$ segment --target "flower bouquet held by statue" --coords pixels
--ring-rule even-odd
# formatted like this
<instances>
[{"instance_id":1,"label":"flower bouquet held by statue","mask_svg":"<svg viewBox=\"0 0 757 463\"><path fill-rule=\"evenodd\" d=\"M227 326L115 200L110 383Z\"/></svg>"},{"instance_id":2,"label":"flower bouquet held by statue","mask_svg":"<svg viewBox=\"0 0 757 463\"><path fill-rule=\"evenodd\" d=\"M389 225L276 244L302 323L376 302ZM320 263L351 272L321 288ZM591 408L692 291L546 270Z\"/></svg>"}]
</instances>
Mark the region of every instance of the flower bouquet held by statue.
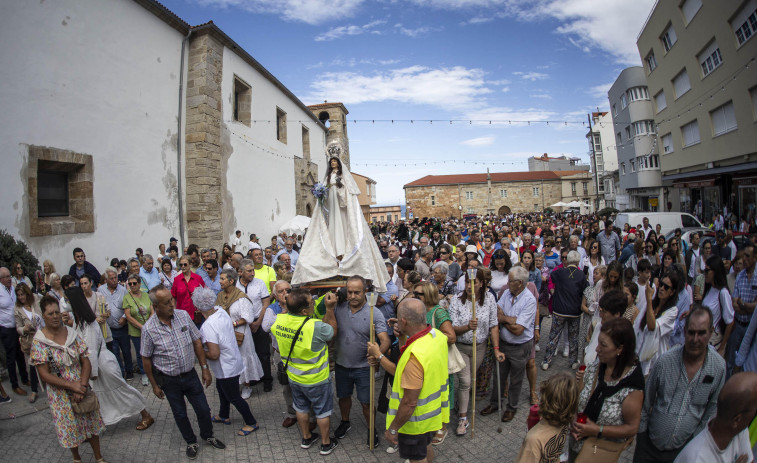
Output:
<instances>
[{"instance_id":1,"label":"flower bouquet held by statue","mask_svg":"<svg viewBox=\"0 0 757 463\"><path fill-rule=\"evenodd\" d=\"M325 207L324 202L328 197L329 189L328 185L323 184L325 183L318 182L310 189L313 195L317 200L324 213L326 220L328 220L328 209Z\"/></svg>"}]
</instances>

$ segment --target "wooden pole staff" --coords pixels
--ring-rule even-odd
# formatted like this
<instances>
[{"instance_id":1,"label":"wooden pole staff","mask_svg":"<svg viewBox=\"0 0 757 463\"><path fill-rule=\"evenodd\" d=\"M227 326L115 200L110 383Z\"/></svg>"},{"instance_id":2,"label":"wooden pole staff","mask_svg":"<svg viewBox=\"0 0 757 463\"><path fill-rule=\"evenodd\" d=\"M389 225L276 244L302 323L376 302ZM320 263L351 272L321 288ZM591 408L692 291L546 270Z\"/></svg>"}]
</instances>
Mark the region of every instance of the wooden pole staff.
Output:
<instances>
[{"instance_id":1,"label":"wooden pole staff","mask_svg":"<svg viewBox=\"0 0 757 463\"><path fill-rule=\"evenodd\" d=\"M370 450L374 450L375 420L375 410L374 406L375 396L375 375L376 367L370 364L370 394L369 399L370 403L369 416L369 446ZM374 309L378 298L378 294L374 292L370 292L365 294L370 307L370 331L369 335L371 344L375 342Z\"/></svg>"}]
</instances>

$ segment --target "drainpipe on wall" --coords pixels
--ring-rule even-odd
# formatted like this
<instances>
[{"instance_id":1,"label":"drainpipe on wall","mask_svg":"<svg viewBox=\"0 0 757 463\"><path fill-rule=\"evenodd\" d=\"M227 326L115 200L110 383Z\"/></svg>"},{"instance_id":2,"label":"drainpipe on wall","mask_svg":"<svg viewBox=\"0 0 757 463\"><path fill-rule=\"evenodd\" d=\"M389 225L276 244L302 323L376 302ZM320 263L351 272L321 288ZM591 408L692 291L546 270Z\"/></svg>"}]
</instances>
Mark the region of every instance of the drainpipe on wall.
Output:
<instances>
[{"instance_id":1,"label":"drainpipe on wall","mask_svg":"<svg viewBox=\"0 0 757 463\"><path fill-rule=\"evenodd\" d=\"M178 209L180 249L183 252L185 245L184 214L183 207L182 168L182 155L181 151L183 131L182 126L184 122L182 111L184 95L184 62L186 45L193 31L190 29L182 42L180 62L180 74L178 107L177 128L177 183Z\"/></svg>"}]
</instances>

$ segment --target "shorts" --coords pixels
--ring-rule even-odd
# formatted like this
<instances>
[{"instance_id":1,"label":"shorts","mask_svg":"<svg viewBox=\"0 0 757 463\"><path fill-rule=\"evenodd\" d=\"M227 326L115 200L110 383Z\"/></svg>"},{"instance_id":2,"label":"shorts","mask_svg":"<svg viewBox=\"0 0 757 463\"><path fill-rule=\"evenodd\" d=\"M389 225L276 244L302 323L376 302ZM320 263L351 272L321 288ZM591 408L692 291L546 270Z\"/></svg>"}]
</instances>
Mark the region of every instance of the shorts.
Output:
<instances>
[{"instance_id":1,"label":"shorts","mask_svg":"<svg viewBox=\"0 0 757 463\"><path fill-rule=\"evenodd\" d=\"M435 433L435 431L417 435L412 435L400 433L398 435L398 442L400 458L404 459L408 459L412 461L417 461L424 460L427 456L427 446L431 443Z\"/></svg>"},{"instance_id":2,"label":"shorts","mask_svg":"<svg viewBox=\"0 0 757 463\"><path fill-rule=\"evenodd\" d=\"M292 398L292 406L296 412L301 413L308 414L311 408L316 419L325 418L331 416L333 409L333 396L331 382L330 380L326 382L315 386L305 386L292 381L289 382Z\"/></svg>"},{"instance_id":3,"label":"shorts","mask_svg":"<svg viewBox=\"0 0 757 463\"><path fill-rule=\"evenodd\" d=\"M351 397L353 393L353 386L357 390L358 402L365 404L370 403L370 382L372 379L370 373L370 367L358 368L349 368L343 367L337 364L335 368L335 374L337 397L341 399Z\"/></svg>"}]
</instances>

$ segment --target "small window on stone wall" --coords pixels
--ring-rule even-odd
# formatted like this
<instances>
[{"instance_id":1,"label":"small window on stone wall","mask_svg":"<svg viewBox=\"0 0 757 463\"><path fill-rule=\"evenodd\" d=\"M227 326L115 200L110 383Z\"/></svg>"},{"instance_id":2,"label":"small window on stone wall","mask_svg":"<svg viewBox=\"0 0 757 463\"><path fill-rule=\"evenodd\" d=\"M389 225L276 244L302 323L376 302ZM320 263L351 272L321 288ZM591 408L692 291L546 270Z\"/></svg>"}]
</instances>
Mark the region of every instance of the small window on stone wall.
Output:
<instances>
[{"instance_id":1,"label":"small window on stone wall","mask_svg":"<svg viewBox=\"0 0 757 463\"><path fill-rule=\"evenodd\" d=\"M53 148L30 146L27 168L28 209L30 236L45 236L80 233L94 233L93 176L93 167L92 156Z\"/></svg>"},{"instance_id":2,"label":"small window on stone wall","mask_svg":"<svg viewBox=\"0 0 757 463\"><path fill-rule=\"evenodd\" d=\"M277 107L276 110L276 119L277 123L276 130L277 139L283 143L287 144L287 125L286 112Z\"/></svg>"},{"instance_id":3,"label":"small window on stone wall","mask_svg":"<svg viewBox=\"0 0 757 463\"><path fill-rule=\"evenodd\" d=\"M234 81L234 104L233 111L234 109L233 119L246 125L251 127L251 87L235 76Z\"/></svg>"},{"instance_id":4,"label":"small window on stone wall","mask_svg":"<svg viewBox=\"0 0 757 463\"><path fill-rule=\"evenodd\" d=\"M303 125L302 128L302 140L303 158L307 160L310 159L310 146L309 129Z\"/></svg>"}]
</instances>

